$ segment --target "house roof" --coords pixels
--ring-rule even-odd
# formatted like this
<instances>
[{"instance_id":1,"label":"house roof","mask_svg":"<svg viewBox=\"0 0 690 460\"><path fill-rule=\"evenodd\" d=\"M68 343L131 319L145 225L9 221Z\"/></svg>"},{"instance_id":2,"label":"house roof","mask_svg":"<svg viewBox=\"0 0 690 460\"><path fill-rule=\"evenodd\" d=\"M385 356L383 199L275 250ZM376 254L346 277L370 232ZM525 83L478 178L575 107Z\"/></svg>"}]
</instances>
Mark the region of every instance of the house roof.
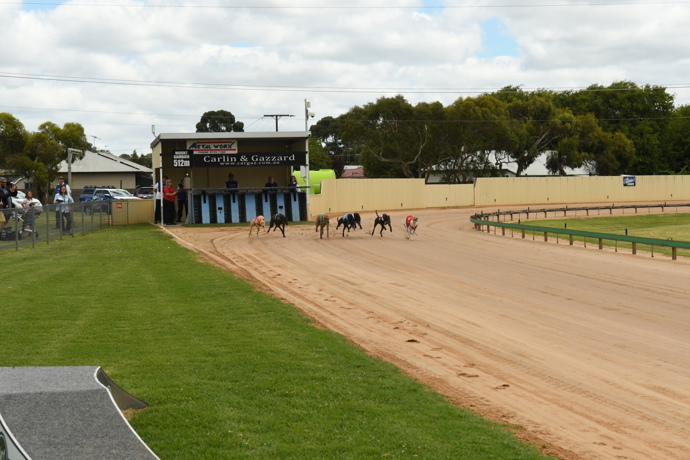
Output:
<instances>
[{"instance_id":1,"label":"house roof","mask_svg":"<svg viewBox=\"0 0 690 460\"><path fill-rule=\"evenodd\" d=\"M363 166L345 166L344 170L340 176L340 178L364 178L364 170Z\"/></svg>"},{"instance_id":2,"label":"house roof","mask_svg":"<svg viewBox=\"0 0 690 460\"><path fill-rule=\"evenodd\" d=\"M288 132L289 131L277 132L236 132L233 131L229 132L195 133L162 133L157 136L151 144L151 149L163 140L187 140L191 139L198 140L221 140L226 139L245 140L280 141L302 139L306 139L310 137L310 132L306 131Z\"/></svg>"},{"instance_id":3,"label":"house roof","mask_svg":"<svg viewBox=\"0 0 690 460\"><path fill-rule=\"evenodd\" d=\"M124 173L128 172L133 173L141 172L142 173L152 173L152 169L109 153L85 151L84 159L76 160L72 163L71 168L72 173L93 173L97 172ZM66 161L62 161L59 166L59 173L68 173L68 166Z\"/></svg>"}]
</instances>

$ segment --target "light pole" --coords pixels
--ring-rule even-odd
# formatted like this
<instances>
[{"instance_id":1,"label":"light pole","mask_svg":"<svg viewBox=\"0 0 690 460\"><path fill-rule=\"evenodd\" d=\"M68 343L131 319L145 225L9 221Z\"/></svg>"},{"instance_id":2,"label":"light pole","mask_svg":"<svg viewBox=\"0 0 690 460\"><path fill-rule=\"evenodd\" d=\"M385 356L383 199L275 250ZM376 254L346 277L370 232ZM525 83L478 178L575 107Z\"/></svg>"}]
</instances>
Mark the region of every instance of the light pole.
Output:
<instances>
[{"instance_id":1,"label":"light pole","mask_svg":"<svg viewBox=\"0 0 690 460\"><path fill-rule=\"evenodd\" d=\"M72 173L72 164L73 154L81 154L82 150L75 149L71 148L68 148L67 151L68 174L68 181L67 183L72 187L71 175Z\"/></svg>"},{"instance_id":2,"label":"light pole","mask_svg":"<svg viewBox=\"0 0 690 460\"><path fill-rule=\"evenodd\" d=\"M310 102L305 99L305 131L308 131L308 121L309 117L314 118L315 115L314 112L308 111L311 106L311 102Z\"/></svg>"}]
</instances>

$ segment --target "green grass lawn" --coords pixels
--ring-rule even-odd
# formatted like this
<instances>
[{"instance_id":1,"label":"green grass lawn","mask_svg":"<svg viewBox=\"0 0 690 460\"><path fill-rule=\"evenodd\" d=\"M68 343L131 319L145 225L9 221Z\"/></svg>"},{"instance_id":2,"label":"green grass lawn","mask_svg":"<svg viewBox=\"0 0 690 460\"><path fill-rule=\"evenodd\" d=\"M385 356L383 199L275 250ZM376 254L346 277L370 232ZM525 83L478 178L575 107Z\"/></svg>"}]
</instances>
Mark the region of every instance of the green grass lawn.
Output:
<instances>
[{"instance_id":1,"label":"green grass lawn","mask_svg":"<svg viewBox=\"0 0 690 460\"><path fill-rule=\"evenodd\" d=\"M606 217L570 218L522 221L523 225L530 225L563 229L566 224L567 229L623 235L627 234L632 236L690 242L690 214L684 213L676 214L655 214ZM671 254L671 249L656 245L653 249L654 253ZM690 258L690 251L679 249L677 255ZM638 245L638 251L652 251L651 247L647 245ZM631 248L631 243L619 242L616 245L620 248ZM616 242L604 239L603 244L607 246L615 246ZM586 242L594 244L598 241L590 238ZM573 237L577 241L583 241L583 237Z\"/></svg>"},{"instance_id":2,"label":"green grass lawn","mask_svg":"<svg viewBox=\"0 0 690 460\"><path fill-rule=\"evenodd\" d=\"M100 229L96 233L1 253L6 275L3 288L0 366L102 366L113 380L129 392L149 402L150 407L136 414L130 423L161 459L330 459L405 458L434 459L538 459L545 458L532 446L519 442L507 427L486 421L455 406L390 365L369 356L337 334L314 327L296 308L259 292L232 275L204 262L150 225Z\"/></svg>"}]
</instances>

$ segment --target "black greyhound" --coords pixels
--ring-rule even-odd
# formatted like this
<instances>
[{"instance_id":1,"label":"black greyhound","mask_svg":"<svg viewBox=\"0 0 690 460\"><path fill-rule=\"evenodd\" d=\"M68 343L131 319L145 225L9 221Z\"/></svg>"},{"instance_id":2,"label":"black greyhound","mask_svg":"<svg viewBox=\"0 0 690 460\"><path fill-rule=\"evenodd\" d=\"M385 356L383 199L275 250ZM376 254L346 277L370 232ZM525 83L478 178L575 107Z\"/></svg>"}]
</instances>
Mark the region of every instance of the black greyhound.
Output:
<instances>
[{"instance_id":1,"label":"black greyhound","mask_svg":"<svg viewBox=\"0 0 690 460\"><path fill-rule=\"evenodd\" d=\"M382 238L382 233L386 228L387 225L392 234L392 228L390 216L384 213L380 217L376 210L376 216L374 226L371 233L373 237L377 225L380 225L380 235Z\"/></svg>"},{"instance_id":2,"label":"black greyhound","mask_svg":"<svg viewBox=\"0 0 690 460\"><path fill-rule=\"evenodd\" d=\"M360 214L356 213L349 213L337 219L337 223L336 230L343 224L343 229L342 236L344 237L345 232L346 228L349 234L350 229L356 230L357 224L362 230Z\"/></svg>"},{"instance_id":3,"label":"black greyhound","mask_svg":"<svg viewBox=\"0 0 690 460\"><path fill-rule=\"evenodd\" d=\"M272 227L274 232L276 229L280 229L284 238L285 236L284 230L286 225L288 225L288 221L285 215L281 214L282 213L277 213L271 217L270 223L267 232L271 232L270 231Z\"/></svg>"}]
</instances>

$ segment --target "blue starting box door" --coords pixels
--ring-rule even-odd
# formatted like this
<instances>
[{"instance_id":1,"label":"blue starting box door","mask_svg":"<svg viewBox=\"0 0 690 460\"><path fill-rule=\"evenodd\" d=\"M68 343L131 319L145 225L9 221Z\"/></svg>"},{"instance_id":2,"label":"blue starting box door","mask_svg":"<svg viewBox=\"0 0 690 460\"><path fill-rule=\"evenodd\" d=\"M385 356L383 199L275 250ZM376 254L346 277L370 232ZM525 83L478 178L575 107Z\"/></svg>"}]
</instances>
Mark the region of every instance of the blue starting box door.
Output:
<instances>
[{"instance_id":1,"label":"blue starting box door","mask_svg":"<svg viewBox=\"0 0 690 460\"><path fill-rule=\"evenodd\" d=\"M217 195L216 193L216 222L219 223L225 223L224 195L222 193L218 193Z\"/></svg>"},{"instance_id":2,"label":"blue starting box door","mask_svg":"<svg viewBox=\"0 0 690 460\"><path fill-rule=\"evenodd\" d=\"M288 194L290 206L292 213L292 220L296 222L302 220L300 219L299 194L297 193L290 193Z\"/></svg>"},{"instance_id":3,"label":"blue starting box door","mask_svg":"<svg viewBox=\"0 0 690 460\"><path fill-rule=\"evenodd\" d=\"M246 222L249 222L257 216L256 211L256 194L252 193L245 193Z\"/></svg>"},{"instance_id":4,"label":"blue starting box door","mask_svg":"<svg viewBox=\"0 0 690 460\"><path fill-rule=\"evenodd\" d=\"M229 196L230 216L232 223L237 223L240 221L239 217L240 213L239 208L238 194L235 192L231 192Z\"/></svg>"},{"instance_id":5,"label":"blue starting box door","mask_svg":"<svg viewBox=\"0 0 690 460\"><path fill-rule=\"evenodd\" d=\"M202 192L200 201L201 203L202 223L206 224L210 222L210 209L209 197L206 192Z\"/></svg>"}]
</instances>

